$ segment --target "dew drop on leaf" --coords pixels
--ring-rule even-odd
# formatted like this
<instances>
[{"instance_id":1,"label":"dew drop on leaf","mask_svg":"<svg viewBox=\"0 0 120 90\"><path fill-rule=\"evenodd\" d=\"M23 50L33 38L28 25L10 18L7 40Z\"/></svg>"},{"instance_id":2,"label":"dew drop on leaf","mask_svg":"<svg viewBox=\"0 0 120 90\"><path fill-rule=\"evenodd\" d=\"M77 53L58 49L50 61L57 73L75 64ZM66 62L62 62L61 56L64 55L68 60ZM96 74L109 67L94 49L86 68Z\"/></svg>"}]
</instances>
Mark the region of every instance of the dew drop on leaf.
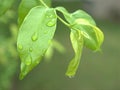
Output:
<instances>
[{"instance_id":1,"label":"dew drop on leaf","mask_svg":"<svg viewBox=\"0 0 120 90\"><path fill-rule=\"evenodd\" d=\"M28 56L25 61L26 66L27 65L30 65L32 62L32 60L30 56Z\"/></svg>"},{"instance_id":2,"label":"dew drop on leaf","mask_svg":"<svg viewBox=\"0 0 120 90\"><path fill-rule=\"evenodd\" d=\"M18 49L22 50L23 48L23 47L20 43L18 46Z\"/></svg>"},{"instance_id":3,"label":"dew drop on leaf","mask_svg":"<svg viewBox=\"0 0 120 90\"><path fill-rule=\"evenodd\" d=\"M50 19L52 20L48 21L47 26L50 27L54 26L56 23L56 19Z\"/></svg>"},{"instance_id":4,"label":"dew drop on leaf","mask_svg":"<svg viewBox=\"0 0 120 90\"><path fill-rule=\"evenodd\" d=\"M34 33L31 38L33 40L31 41L35 41L39 38L38 37L37 33Z\"/></svg>"}]
</instances>

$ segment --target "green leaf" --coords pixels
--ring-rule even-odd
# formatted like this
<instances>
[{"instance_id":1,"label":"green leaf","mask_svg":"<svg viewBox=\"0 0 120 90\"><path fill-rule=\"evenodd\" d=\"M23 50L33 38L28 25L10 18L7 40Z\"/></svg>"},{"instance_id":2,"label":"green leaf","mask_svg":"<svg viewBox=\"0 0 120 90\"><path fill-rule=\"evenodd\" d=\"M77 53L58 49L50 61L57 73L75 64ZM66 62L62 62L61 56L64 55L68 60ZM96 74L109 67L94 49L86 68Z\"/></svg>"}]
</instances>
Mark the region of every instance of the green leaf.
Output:
<instances>
[{"instance_id":1,"label":"green leaf","mask_svg":"<svg viewBox=\"0 0 120 90\"><path fill-rule=\"evenodd\" d=\"M19 16L18 21L19 27L21 25L25 17L32 8L37 6L41 6L42 5L40 1L41 0L22 0L19 7L19 13L18 11ZM49 7L51 4L51 0L43 0Z\"/></svg>"},{"instance_id":2,"label":"green leaf","mask_svg":"<svg viewBox=\"0 0 120 90\"><path fill-rule=\"evenodd\" d=\"M83 42L83 37L80 31L81 30L71 30L71 32L70 36L72 44L75 54L74 58L72 59L68 67L66 74L67 76L72 77L75 75L79 65L82 52L84 41Z\"/></svg>"},{"instance_id":3,"label":"green leaf","mask_svg":"<svg viewBox=\"0 0 120 90\"><path fill-rule=\"evenodd\" d=\"M72 29L71 34L71 40L73 48L75 52L75 56L74 57L71 61L68 67L68 69L66 73L66 75L70 77L74 76L76 72L79 65L82 51L83 45L84 45L89 48L93 50L99 50L101 45L103 42L104 36L101 30L97 27L95 22L90 15L89 15L85 12L81 10L77 10L77 11L73 13L69 13L64 7L57 7L56 10L62 13L64 16L66 20L69 24L66 25L69 26L70 29Z\"/></svg>"},{"instance_id":4,"label":"green leaf","mask_svg":"<svg viewBox=\"0 0 120 90\"><path fill-rule=\"evenodd\" d=\"M0 0L0 16L6 12L13 4L15 0L9 0L11 1L5 0Z\"/></svg>"},{"instance_id":5,"label":"green leaf","mask_svg":"<svg viewBox=\"0 0 120 90\"><path fill-rule=\"evenodd\" d=\"M59 12L63 13L64 16L66 20L70 23L70 27L71 29L80 30L82 34L84 37L84 44L87 48L97 51L95 50L99 50L102 43L103 43L104 37L104 36L101 30L97 27L95 22L90 15L89 15L85 12L81 10L78 10L73 13L69 13L65 8L61 7L57 7L56 10L60 11Z\"/></svg>"},{"instance_id":6,"label":"green leaf","mask_svg":"<svg viewBox=\"0 0 120 90\"><path fill-rule=\"evenodd\" d=\"M95 25L97 24L95 22L92 18L92 17L82 10L77 10L77 11L73 13L69 13L64 7L56 7L56 11L57 10L62 13L63 13L64 16L67 21L72 25L77 24L75 23L76 19L83 19L89 22L90 24Z\"/></svg>"},{"instance_id":7,"label":"green leaf","mask_svg":"<svg viewBox=\"0 0 120 90\"><path fill-rule=\"evenodd\" d=\"M101 31L98 27L91 25L86 25L88 24L84 25L86 24L81 25L83 24L79 25L81 26L77 25L76 24L76 28L80 30L81 30L81 32L84 37L84 45L88 48L95 51L99 51L102 43L103 43L103 39L104 39L103 33Z\"/></svg>"},{"instance_id":8,"label":"green leaf","mask_svg":"<svg viewBox=\"0 0 120 90\"><path fill-rule=\"evenodd\" d=\"M21 70L20 79L24 78L24 76L26 76L28 72L30 72L36 65L40 63L41 59L45 53L48 48L53 37L55 32L56 26L56 22L57 18L55 10L52 8L47 8L42 6L39 6L32 8L24 20L19 30L17 42L17 47L21 60Z\"/></svg>"}]
</instances>

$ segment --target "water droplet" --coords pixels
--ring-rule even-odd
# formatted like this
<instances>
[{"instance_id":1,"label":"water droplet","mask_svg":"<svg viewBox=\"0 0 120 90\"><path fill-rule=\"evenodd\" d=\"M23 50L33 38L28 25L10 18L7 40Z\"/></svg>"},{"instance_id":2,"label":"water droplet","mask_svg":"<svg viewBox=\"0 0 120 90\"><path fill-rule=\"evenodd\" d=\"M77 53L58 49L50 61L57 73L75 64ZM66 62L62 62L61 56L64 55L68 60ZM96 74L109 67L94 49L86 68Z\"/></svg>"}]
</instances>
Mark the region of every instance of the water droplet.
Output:
<instances>
[{"instance_id":1,"label":"water droplet","mask_svg":"<svg viewBox=\"0 0 120 90\"><path fill-rule=\"evenodd\" d=\"M50 27L54 26L56 23L56 19L51 19L53 20L48 21L47 26Z\"/></svg>"},{"instance_id":2,"label":"water droplet","mask_svg":"<svg viewBox=\"0 0 120 90\"><path fill-rule=\"evenodd\" d=\"M31 48L29 48L29 51L32 52L34 50Z\"/></svg>"},{"instance_id":3,"label":"water droplet","mask_svg":"<svg viewBox=\"0 0 120 90\"><path fill-rule=\"evenodd\" d=\"M31 38L33 40L31 41L36 41L38 38L38 34L36 33L34 33Z\"/></svg>"},{"instance_id":4,"label":"water droplet","mask_svg":"<svg viewBox=\"0 0 120 90\"><path fill-rule=\"evenodd\" d=\"M22 50L23 48L24 47L20 44L18 44L18 49Z\"/></svg>"},{"instance_id":5,"label":"water droplet","mask_svg":"<svg viewBox=\"0 0 120 90\"><path fill-rule=\"evenodd\" d=\"M25 61L26 66L27 65L30 65L32 62L32 60L30 56L28 56Z\"/></svg>"}]
</instances>

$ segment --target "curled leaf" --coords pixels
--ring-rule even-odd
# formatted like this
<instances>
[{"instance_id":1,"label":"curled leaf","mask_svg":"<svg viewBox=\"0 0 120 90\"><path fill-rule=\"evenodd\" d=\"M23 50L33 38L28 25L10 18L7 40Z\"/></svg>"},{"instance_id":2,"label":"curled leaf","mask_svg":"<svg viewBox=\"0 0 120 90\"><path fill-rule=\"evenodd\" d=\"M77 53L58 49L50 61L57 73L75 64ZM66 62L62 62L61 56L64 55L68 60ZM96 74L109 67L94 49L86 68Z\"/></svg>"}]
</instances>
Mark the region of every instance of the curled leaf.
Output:
<instances>
[{"instance_id":1,"label":"curled leaf","mask_svg":"<svg viewBox=\"0 0 120 90\"><path fill-rule=\"evenodd\" d=\"M95 51L100 50L101 44L103 43L104 37L104 36L101 30L97 27L95 22L91 16L82 10L78 10L72 13L70 13L63 7L57 7L56 10L57 10L62 13L63 13L63 14L65 18L70 24L70 28L76 30L80 30L82 34L84 37L84 45L88 48Z\"/></svg>"},{"instance_id":2,"label":"curled leaf","mask_svg":"<svg viewBox=\"0 0 120 90\"><path fill-rule=\"evenodd\" d=\"M72 30L70 34L70 35L72 46L74 50L75 54L73 58L70 62L66 73L67 76L72 77L75 75L79 65L81 57L83 46L84 43L82 34L81 33L79 30Z\"/></svg>"}]
</instances>

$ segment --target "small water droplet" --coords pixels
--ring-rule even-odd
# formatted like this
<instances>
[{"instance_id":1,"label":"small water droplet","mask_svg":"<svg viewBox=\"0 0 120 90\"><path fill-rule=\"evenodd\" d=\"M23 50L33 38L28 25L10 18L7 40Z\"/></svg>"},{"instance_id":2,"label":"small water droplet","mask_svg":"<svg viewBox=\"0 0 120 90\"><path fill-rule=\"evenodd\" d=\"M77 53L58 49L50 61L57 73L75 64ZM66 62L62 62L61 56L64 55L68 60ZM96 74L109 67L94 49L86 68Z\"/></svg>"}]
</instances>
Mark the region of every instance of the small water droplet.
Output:
<instances>
[{"instance_id":1,"label":"small water droplet","mask_svg":"<svg viewBox=\"0 0 120 90\"><path fill-rule=\"evenodd\" d=\"M23 48L24 47L20 44L18 44L18 49L22 50Z\"/></svg>"},{"instance_id":2,"label":"small water droplet","mask_svg":"<svg viewBox=\"0 0 120 90\"><path fill-rule=\"evenodd\" d=\"M29 51L32 52L34 50L31 48L29 48Z\"/></svg>"},{"instance_id":3,"label":"small water droplet","mask_svg":"<svg viewBox=\"0 0 120 90\"><path fill-rule=\"evenodd\" d=\"M32 62L32 60L30 56L28 56L25 61L26 66L27 65L30 65Z\"/></svg>"},{"instance_id":4,"label":"small water droplet","mask_svg":"<svg viewBox=\"0 0 120 90\"><path fill-rule=\"evenodd\" d=\"M36 33L34 33L31 38L33 40L31 41L36 41L38 38L38 34Z\"/></svg>"},{"instance_id":5,"label":"small water droplet","mask_svg":"<svg viewBox=\"0 0 120 90\"><path fill-rule=\"evenodd\" d=\"M54 26L56 23L56 19L51 19L53 20L48 21L47 26L50 27Z\"/></svg>"}]
</instances>

